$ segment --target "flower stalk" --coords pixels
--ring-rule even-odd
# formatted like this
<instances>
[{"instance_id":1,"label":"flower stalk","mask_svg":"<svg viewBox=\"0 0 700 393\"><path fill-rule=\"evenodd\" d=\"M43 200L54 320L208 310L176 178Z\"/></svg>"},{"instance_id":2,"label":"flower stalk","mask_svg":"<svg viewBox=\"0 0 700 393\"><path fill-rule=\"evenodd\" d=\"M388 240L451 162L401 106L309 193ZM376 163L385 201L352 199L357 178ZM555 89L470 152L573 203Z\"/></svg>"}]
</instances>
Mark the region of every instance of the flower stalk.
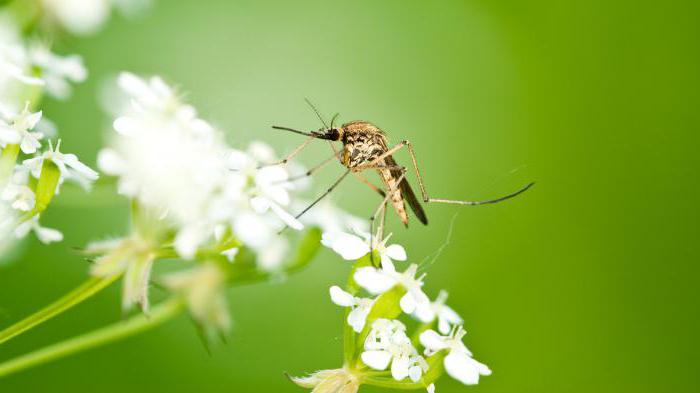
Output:
<instances>
[{"instance_id":1,"label":"flower stalk","mask_svg":"<svg viewBox=\"0 0 700 393\"><path fill-rule=\"evenodd\" d=\"M115 276L106 278L94 277L87 280L82 284L62 297L45 307L20 321L8 327L0 332L0 344L4 343L21 334L52 318L77 305L88 299L107 287L119 278L119 276Z\"/></svg>"},{"instance_id":2,"label":"flower stalk","mask_svg":"<svg viewBox=\"0 0 700 393\"><path fill-rule=\"evenodd\" d=\"M149 315L140 314L127 320L110 325L82 335L60 342L10 360L0 363L0 378L30 368L38 366L69 355L113 342L142 332L160 325L181 313L184 309L184 304L181 298L175 297L153 308Z\"/></svg>"}]
</instances>

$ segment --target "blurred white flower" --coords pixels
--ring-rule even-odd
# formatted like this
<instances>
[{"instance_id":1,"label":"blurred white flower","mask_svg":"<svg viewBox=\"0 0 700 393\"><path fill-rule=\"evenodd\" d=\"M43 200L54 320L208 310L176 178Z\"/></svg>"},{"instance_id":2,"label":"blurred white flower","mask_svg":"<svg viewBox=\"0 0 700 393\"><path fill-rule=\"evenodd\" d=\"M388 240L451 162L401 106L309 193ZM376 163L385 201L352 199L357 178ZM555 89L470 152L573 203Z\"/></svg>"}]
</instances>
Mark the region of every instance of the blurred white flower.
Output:
<instances>
[{"instance_id":1,"label":"blurred white flower","mask_svg":"<svg viewBox=\"0 0 700 393\"><path fill-rule=\"evenodd\" d=\"M0 147L4 147L9 144L19 144L22 151L26 154L34 154L41 145L39 141L43 138L43 134L39 132L31 132L42 117L42 112L40 111L33 113L29 111L29 102L26 102L23 110L18 114L4 113L0 112Z\"/></svg>"},{"instance_id":2,"label":"blurred white flower","mask_svg":"<svg viewBox=\"0 0 700 393\"><path fill-rule=\"evenodd\" d=\"M39 224L39 216L35 214L32 218L21 223L14 229L15 236L19 239L23 238L29 234L29 232L33 231L41 242L45 244L49 244L53 242L57 242L63 240L63 236L61 232L55 229L43 227Z\"/></svg>"},{"instance_id":3,"label":"blurred white flower","mask_svg":"<svg viewBox=\"0 0 700 393\"><path fill-rule=\"evenodd\" d=\"M129 17L144 9L150 5L151 0L41 0L44 10L52 21L60 25L73 34L80 35L87 35L97 32L105 23L109 17L113 7Z\"/></svg>"},{"instance_id":4,"label":"blurred white flower","mask_svg":"<svg viewBox=\"0 0 700 393\"><path fill-rule=\"evenodd\" d=\"M0 192L0 199L11 204L11 207L16 210L24 212L29 212L34 208L36 200L35 199L35 195L31 188L24 184L19 183L15 183L11 180Z\"/></svg>"},{"instance_id":5,"label":"blurred white flower","mask_svg":"<svg viewBox=\"0 0 700 393\"><path fill-rule=\"evenodd\" d=\"M406 271L399 273L395 271L370 267L363 267L356 270L354 277L355 281L369 292L373 294L380 294L387 291L396 285L402 286L406 291L404 295L400 300L400 306L403 311L408 314L412 314L420 305L421 307L430 301L422 289L424 274L416 278L417 269L417 265L412 263Z\"/></svg>"},{"instance_id":6,"label":"blurred white flower","mask_svg":"<svg viewBox=\"0 0 700 393\"><path fill-rule=\"evenodd\" d=\"M331 300L337 305L344 307L351 307L351 310L347 318L347 323L352 327L355 332L360 333L365 327L367 317L374 304L374 299L356 297L349 293L343 290L338 286L332 286L330 289Z\"/></svg>"},{"instance_id":7,"label":"blurred white flower","mask_svg":"<svg viewBox=\"0 0 700 393\"><path fill-rule=\"evenodd\" d=\"M372 329L368 335L364 345L365 350L361 355L362 362L375 370L385 370L391 363L391 373L393 378L399 381L408 377L414 382L419 381L423 373L428 370L428 365L424 358L420 356L405 332L405 326L397 320L377 319L372 325Z\"/></svg>"},{"instance_id":8,"label":"blurred white flower","mask_svg":"<svg viewBox=\"0 0 700 393\"><path fill-rule=\"evenodd\" d=\"M283 208L290 204L289 190L295 187L287 181L289 174L286 168L280 165L264 166L275 161L274 151L269 146L261 142L255 141L250 144L247 153L233 149L229 156L229 165L230 169L246 177L248 186L245 190L250 196L250 207L257 213L262 214L270 210L276 215L288 226L293 229L302 230L304 225L295 218Z\"/></svg>"},{"instance_id":9,"label":"blurred white flower","mask_svg":"<svg viewBox=\"0 0 700 393\"><path fill-rule=\"evenodd\" d=\"M447 350L449 351L444 360L445 369L450 376L465 384L469 385L478 384L480 375L487 376L491 374L491 370L485 365L473 359L472 354L462 342L462 338L466 333L460 325L448 336L443 336L432 330L427 330L420 335L420 342L425 348L425 355L429 356L441 350Z\"/></svg>"},{"instance_id":10,"label":"blurred white flower","mask_svg":"<svg viewBox=\"0 0 700 393\"><path fill-rule=\"evenodd\" d=\"M417 319L424 323L432 323L437 317L438 321L438 331L443 334L448 334L451 330L453 326L461 325L463 322L462 318L451 308L445 304L448 296L447 292L443 290L439 294L437 298L434 302L419 303L416 308L414 315Z\"/></svg>"},{"instance_id":11,"label":"blurred white flower","mask_svg":"<svg viewBox=\"0 0 700 393\"><path fill-rule=\"evenodd\" d=\"M72 33L81 35L93 33L99 29L109 16L110 10L110 0L42 0L43 9L63 27Z\"/></svg>"},{"instance_id":12,"label":"blurred white flower","mask_svg":"<svg viewBox=\"0 0 700 393\"><path fill-rule=\"evenodd\" d=\"M23 165L29 169L31 173L35 178L39 178L41 174L41 170L44 160L50 160L59 168L61 175L59 183L67 180L76 182L86 189L99 177L98 173L79 161L77 156L73 154L68 154L60 152L60 147L61 141L59 140L54 148L49 140L49 149L36 157L29 159L23 161Z\"/></svg>"},{"instance_id":13,"label":"blurred white flower","mask_svg":"<svg viewBox=\"0 0 700 393\"><path fill-rule=\"evenodd\" d=\"M152 267L156 254L152 243L137 236L133 235L127 238L95 242L88 245L85 253L100 255L91 266L91 275L106 278L124 274L124 280L122 290L122 309L128 310L138 303L144 312L148 312L149 304L148 292Z\"/></svg>"},{"instance_id":14,"label":"blurred white flower","mask_svg":"<svg viewBox=\"0 0 700 393\"><path fill-rule=\"evenodd\" d=\"M370 252L370 242L374 243L371 248L379 253L381 260L382 268L388 271L395 271L393 260L405 261L407 258L406 250L399 244L386 245L392 234L389 234L385 239L380 239L376 237L372 238L369 233L354 228L357 235L344 232L326 232L323 234L322 243L333 250L346 260L356 260Z\"/></svg>"},{"instance_id":15,"label":"blurred white flower","mask_svg":"<svg viewBox=\"0 0 700 393\"><path fill-rule=\"evenodd\" d=\"M230 178L235 175L228 170L226 159L227 152L221 134L198 117L193 107L180 103L175 92L159 78L155 77L145 80L128 73L122 73L118 80L120 89L130 97L132 104L128 111L114 121L115 137L111 148L103 149L98 156L98 165L106 174L119 176L119 192L137 200L143 205L160 212L179 229L175 244L178 252L185 257L192 257L198 246L212 236L216 225L227 220L231 212L225 199L227 194L239 194L242 183Z\"/></svg>"},{"instance_id":16,"label":"blurred white flower","mask_svg":"<svg viewBox=\"0 0 700 393\"><path fill-rule=\"evenodd\" d=\"M194 319L208 329L224 333L230 329L231 321L228 311L225 293L226 285L226 273L214 262L209 262L195 268L185 271L170 274L164 278L165 285L170 289L183 295Z\"/></svg>"},{"instance_id":17,"label":"blurred white flower","mask_svg":"<svg viewBox=\"0 0 700 393\"><path fill-rule=\"evenodd\" d=\"M69 97L71 93L71 82L78 83L85 81L87 77L87 71L83 64L81 56L75 55L71 55L63 57L53 53L43 44L35 43L30 46L28 54L30 62L41 70L41 77L45 84L46 92L52 96L59 99L65 99Z\"/></svg>"}]
</instances>

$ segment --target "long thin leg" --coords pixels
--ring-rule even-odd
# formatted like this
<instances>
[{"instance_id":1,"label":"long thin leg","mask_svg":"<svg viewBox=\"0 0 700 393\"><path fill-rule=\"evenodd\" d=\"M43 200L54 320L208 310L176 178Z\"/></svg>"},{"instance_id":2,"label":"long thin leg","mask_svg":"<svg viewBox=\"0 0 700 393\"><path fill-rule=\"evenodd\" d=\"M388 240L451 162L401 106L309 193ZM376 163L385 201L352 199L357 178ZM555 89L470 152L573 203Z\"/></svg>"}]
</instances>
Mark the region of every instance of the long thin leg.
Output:
<instances>
[{"instance_id":1,"label":"long thin leg","mask_svg":"<svg viewBox=\"0 0 700 393\"><path fill-rule=\"evenodd\" d=\"M294 149L291 153L281 160L272 163L260 164L258 167L258 169L265 167L285 164L294 157L298 154L312 141L318 138L314 137L310 137L300 145Z\"/></svg>"},{"instance_id":2,"label":"long thin leg","mask_svg":"<svg viewBox=\"0 0 700 393\"><path fill-rule=\"evenodd\" d=\"M414 169L417 177L424 202L429 203L431 202L440 203L466 205L475 205L494 204L514 197L524 192L534 185L534 181L530 183L513 193L494 199L479 201L470 201L454 200L434 198L430 198L427 192L421 175L419 169L414 149L412 144L407 140L402 142L402 144L408 147Z\"/></svg>"},{"instance_id":3,"label":"long thin leg","mask_svg":"<svg viewBox=\"0 0 700 393\"><path fill-rule=\"evenodd\" d=\"M414 169L419 183L424 202L429 203L431 202L440 203L466 205L475 205L494 204L514 197L524 192L534 185L534 181L530 183L513 193L495 199L480 201L468 201L430 198L426 190L419 168L418 168L416 156L412 145L408 140L404 140L367 164L360 165L354 169L359 170L369 169L389 156L395 153L405 146L408 146L409 151Z\"/></svg>"},{"instance_id":4,"label":"long thin leg","mask_svg":"<svg viewBox=\"0 0 700 393\"><path fill-rule=\"evenodd\" d=\"M353 175L369 187L374 191L378 193L381 197L385 197L386 193L381 189L372 183L360 172L353 172Z\"/></svg>"},{"instance_id":5,"label":"long thin leg","mask_svg":"<svg viewBox=\"0 0 700 393\"><path fill-rule=\"evenodd\" d=\"M302 174L289 177L288 179L279 181L281 183L295 181L312 175L324 167L330 162L335 159L338 153L337 153L332 156L326 159L319 164L311 168Z\"/></svg>"},{"instance_id":6,"label":"long thin leg","mask_svg":"<svg viewBox=\"0 0 700 393\"><path fill-rule=\"evenodd\" d=\"M302 211L302 212L295 216L296 219L300 218L304 214L335 189L346 176L352 171L346 170L325 192L313 202Z\"/></svg>"},{"instance_id":7,"label":"long thin leg","mask_svg":"<svg viewBox=\"0 0 700 393\"><path fill-rule=\"evenodd\" d=\"M385 216L386 208L389 199L393 194L395 190L391 189L385 194L387 194L377 208L374 213L370 218L370 260L373 266L376 266L374 259L374 223L377 217L381 213L382 215L382 221L378 230L377 235L381 241L383 234L383 224ZM396 184L400 184L405 177L405 168L403 168L403 173L397 180Z\"/></svg>"}]
</instances>

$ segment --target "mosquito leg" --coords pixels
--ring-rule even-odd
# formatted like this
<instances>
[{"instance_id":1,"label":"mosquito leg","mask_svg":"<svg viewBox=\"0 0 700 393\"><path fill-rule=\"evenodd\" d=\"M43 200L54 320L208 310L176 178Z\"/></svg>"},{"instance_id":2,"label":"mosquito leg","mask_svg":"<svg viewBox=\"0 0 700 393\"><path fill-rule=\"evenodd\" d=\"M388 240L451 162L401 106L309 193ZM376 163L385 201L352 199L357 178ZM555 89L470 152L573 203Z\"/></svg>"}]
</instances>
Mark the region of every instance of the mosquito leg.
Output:
<instances>
[{"instance_id":1,"label":"mosquito leg","mask_svg":"<svg viewBox=\"0 0 700 393\"><path fill-rule=\"evenodd\" d=\"M281 183L289 182L301 179L312 175L324 167L330 162L335 159L338 153L337 153L323 161L319 164L311 168L302 174L293 176L288 178L289 179L278 181Z\"/></svg>"},{"instance_id":2,"label":"mosquito leg","mask_svg":"<svg viewBox=\"0 0 700 393\"><path fill-rule=\"evenodd\" d=\"M353 175L369 187L374 191L378 193L381 197L385 197L386 193L381 189L372 183L360 172L353 172Z\"/></svg>"},{"instance_id":3,"label":"mosquito leg","mask_svg":"<svg viewBox=\"0 0 700 393\"><path fill-rule=\"evenodd\" d=\"M282 165L286 163L293 158L300 152L312 141L317 138L312 136L310 137L297 147L289 154L281 160L272 163L260 164L257 168L259 169L270 166Z\"/></svg>"},{"instance_id":4,"label":"mosquito leg","mask_svg":"<svg viewBox=\"0 0 700 393\"><path fill-rule=\"evenodd\" d=\"M374 260L374 224L376 219L380 212L385 211L386 206L391 194L387 194L383 199L373 214L370 218L370 259L372 266L377 267ZM378 230L377 236L381 239L381 235ZM381 223L380 226L381 229Z\"/></svg>"},{"instance_id":5,"label":"mosquito leg","mask_svg":"<svg viewBox=\"0 0 700 393\"><path fill-rule=\"evenodd\" d=\"M334 190L340 183L350 172L350 170L346 170L325 192L313 202L302 211L302 212L295 216L296 219L300 218L304 214Z\"/></svg>"},{"instance_id":6,"label":"mosquito leg","mask_svg":"<svg viewBox=\"0 0 700 393\"><path fill-rule=\"evenodd\" d=\"M382 217L379 228L378 227L377 235L381 242L383 238L383 234L384 224L386 212L387 203L396 190L390 187L390 188L386 193L386 195L378 207L370 218L370 258L372 265L376 267L376 265L374 262L374 254L373 250L374 244L374 223L378 215L381 213ZM400 184L404 180L406 172L406 168L402 168L402 172L401 176L397 179L396 184Z\"/></svg>"},{"instance_id":7,"label":"mosquito leg","mask_svg":"<svg viewBox=\"0 0 700 393\"><path fill-rule=\"evenodd\" d=\"M392 150L397 149L403 146L407 146L418 181L421 192L424 202L429 203L433 202L436 203L440 203L464 205L475 205L494 204L514 197L524 192L534 185L534 181L530 183L513 193L494 199L479 201L468 201L430 198L426 190L418 165L413 145L408 141L403 141Z\"/></svg>"}]
</instances>

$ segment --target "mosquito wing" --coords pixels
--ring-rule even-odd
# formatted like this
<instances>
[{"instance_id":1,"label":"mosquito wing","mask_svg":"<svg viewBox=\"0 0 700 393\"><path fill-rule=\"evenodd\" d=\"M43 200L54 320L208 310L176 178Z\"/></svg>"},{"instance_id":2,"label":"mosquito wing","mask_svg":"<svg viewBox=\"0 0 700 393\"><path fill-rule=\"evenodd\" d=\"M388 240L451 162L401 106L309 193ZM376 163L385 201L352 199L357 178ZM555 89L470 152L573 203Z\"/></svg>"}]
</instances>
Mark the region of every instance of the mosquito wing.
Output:
<instances>
[{"instance_id":1,"label":"mosquito wing","mask_svg":"<svg viewBox=\"0 0 700 393\"><path fill-rule=\"evenodd\" d=\"M406 178L404 178L399 185L399 188L403 197L408 203L414 213L420 222L426 225L429 223L425 212L423 208L411 187ZM399 166L393 158L390 156L385 159L385 164L388 166ZM397 179L401 176L401 171L397 170L392 170L391 172L394 178Z\"/></svg>"}]
</instances>

